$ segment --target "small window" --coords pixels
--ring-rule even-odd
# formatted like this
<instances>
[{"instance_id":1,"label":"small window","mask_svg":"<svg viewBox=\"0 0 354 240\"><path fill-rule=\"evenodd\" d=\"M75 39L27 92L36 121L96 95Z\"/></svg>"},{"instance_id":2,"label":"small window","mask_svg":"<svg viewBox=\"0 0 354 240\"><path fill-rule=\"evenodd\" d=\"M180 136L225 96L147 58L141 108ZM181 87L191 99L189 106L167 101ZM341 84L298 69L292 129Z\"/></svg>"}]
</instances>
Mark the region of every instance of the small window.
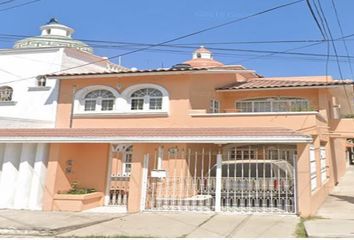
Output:
<instances>
[{"instance_id":1,"label":"small window","mask_svg":"<svg viewBox=\"0 0 354 240\"><path fill-rule=\"evenodd\" d=\"M12 101L13 89L10 87L6 86L4 87L0 87L0 102L8 102Z\"/></svg>"},{"instance_id":2,"label":"small window","mask_svg":"<svg viewBox=\"0 0 354 240\"><path fill-rule=\"evenodd\" d=\"M106 90L95 90L91 92L90 92L85 96L84 103L84 110L87 111L112 111L114 106L115 97L114 96L110 91Z\"/></svg>"},{"instance_id":3,"label":"small window","mask_svg":"<svg viewBox=\"0 0 354 240\"><path fill-rule=\"evenodd\" d=\"M220 111L220 105L218 100L212 99L210 102L210 112L213 113L219 113Z\"/></svg>"},{"instance_id":4,"label":"small window","mask_svg":"<svg viewBox=\"0 0 354 240\"><path fill-rule=\"evenodd\" d=\"M124 154L123 164L122 169L122 175L125 176L130 176L132 167L132 156L133 150L132 146L131 146L127 148Z\"/></svg>"},{"instance_id":5,"label":"small window","mask_svg":"<svg viewBox=\"0 0 354 240\"><path fill-rule=\"evenodd\" d=\"M37 78L37 86L40 87L45 87L46 85L46 78L43 76L41 76Z\"/></svg>"},{"instance_id":6,"label":"small window","mask_svg":"<svg viewBox=\"0 0 354 240\"><path fill-rule=\"evenodd\" d=\"M159 90L152 88L144 88L136 91L131 94L131 110L162 110L162 94Z\"/></svg>"}]
</instances>

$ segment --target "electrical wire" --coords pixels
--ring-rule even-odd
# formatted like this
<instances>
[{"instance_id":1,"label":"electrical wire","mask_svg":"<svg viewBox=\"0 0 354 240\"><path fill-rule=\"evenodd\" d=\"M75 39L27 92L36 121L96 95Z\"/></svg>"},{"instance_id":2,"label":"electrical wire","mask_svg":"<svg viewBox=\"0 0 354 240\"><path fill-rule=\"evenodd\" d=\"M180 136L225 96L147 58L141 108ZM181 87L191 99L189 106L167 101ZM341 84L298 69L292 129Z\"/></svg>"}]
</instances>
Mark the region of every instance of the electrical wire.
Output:
<instances>
[{"instance_id":1,"label":"electrical wire","mask_svg":"<svg viewBox=\"0 0 354 240\"><path fill-rule=\"evenodd\" d=\"M216 29L222 27L236 23L264 14L283 8L291 6L299 3L305 1L303 0L297 0L284 4L280 5L264 10L239 18L220 24L209 27L187 34L178 37L149 46L130 51L103 59L72 67L64 69L50 73L50 74L54 74L74 69L105 61L132 54L135 53L147 50L151 48L156 47L183 39L196 35ZM21 81L33 78L34 77L30 77L23 79L19 79L11 81L12 82L17 81ZM2 83L0 84L5 84L10 83L8 82L6 83ZM34 0L37 1L41 1L39 0Z\"/></svg>"},{"instance_id":2,"label":"electrical wire","mask_svg":"<svg viewBox=\"0 0 354 240\"><path fill-rule=\"evenodd\" d=\"M42 0L33 0L31 1L30 1L19 4L9 7L1 9L0 8L0 12L2 12L13 9L21 7L35 3L40 1Z\"/></svg>"}]
</instances>

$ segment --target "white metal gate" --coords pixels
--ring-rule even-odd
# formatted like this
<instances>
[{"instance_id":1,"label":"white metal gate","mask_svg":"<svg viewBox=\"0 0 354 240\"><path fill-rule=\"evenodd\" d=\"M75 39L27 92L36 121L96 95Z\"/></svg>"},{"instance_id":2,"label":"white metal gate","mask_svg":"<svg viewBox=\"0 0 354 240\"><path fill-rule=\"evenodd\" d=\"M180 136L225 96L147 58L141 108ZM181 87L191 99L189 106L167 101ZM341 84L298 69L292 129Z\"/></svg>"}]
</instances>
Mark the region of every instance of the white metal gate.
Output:
<instances>
[{"instance_id":1,"label":"white metal gate","mask_svg":"<svg viewBox=\"0 0 354 240\"><path fill-rule=\"evenodd\" d=\"M207 151L203 149L183 151L179 153L169 154L160 165L161 169L151 169L148 172L145 210L167 211L179 210L192 211L216 211L239 212L262 212L295 213L295 151L293 146L268 146L264 145L250 146L242 146L228 145L223 148L222 153L218 153L215 149Z\"/></svg>"}]
</instances>

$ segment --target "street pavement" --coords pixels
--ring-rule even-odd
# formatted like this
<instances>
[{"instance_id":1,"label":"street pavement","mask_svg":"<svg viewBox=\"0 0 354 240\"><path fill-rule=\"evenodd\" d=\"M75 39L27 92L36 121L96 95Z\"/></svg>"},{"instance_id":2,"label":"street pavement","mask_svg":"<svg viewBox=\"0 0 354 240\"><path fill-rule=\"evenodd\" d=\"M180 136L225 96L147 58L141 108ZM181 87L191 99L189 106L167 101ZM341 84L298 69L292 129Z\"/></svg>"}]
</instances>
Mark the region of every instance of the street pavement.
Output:
<instances>
[{"instance_id":1,"label":"street pavement","mask_svg":"<svg viewBox=\"0 0 354 240\"><path fill-rule=\"evenodd\" d=\"M0 210L0 236L25 236L72 237L254 237L294 237L296 226L299 221L299 217L292 215L245 215L187 212L172 213L150 212L131 214L87 213L49 212L18 210Z\"/></svg>"},{"instance_id":2,"label":"street pavement","mask_svg":"<svg viewBox=\"0 0 354 240\"><path fill-rule=\"evenodd\" d=\"M354 238L354 166L350 166L347 170L346 174L340 179L340 183L336 186L319 210L317 215L320 218L304 222L307 233L310 237L347 237Z\"/></svg>"}]
</instances>

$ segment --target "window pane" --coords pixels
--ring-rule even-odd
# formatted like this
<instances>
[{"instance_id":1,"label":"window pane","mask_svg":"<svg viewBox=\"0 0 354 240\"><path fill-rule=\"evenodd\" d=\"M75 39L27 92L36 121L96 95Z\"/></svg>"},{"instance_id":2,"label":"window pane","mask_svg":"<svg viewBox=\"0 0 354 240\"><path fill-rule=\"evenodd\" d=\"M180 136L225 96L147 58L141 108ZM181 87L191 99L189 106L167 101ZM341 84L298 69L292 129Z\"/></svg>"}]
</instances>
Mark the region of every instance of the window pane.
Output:
<instances>
[{"instance_id":1,"label":"window pane","mask_svg":"<svg viewBox=\"0 0 354 240\"><path fill-rule=\"evenodd\" d=\"M132 99L131 102L131 110L143 110L144 100L145 99Z\"/></svg>"},{"instance_id":2,"label":"window pane","mask_svg":"<svg viewBox=\"0 0 354 240\"><path fill-rule=\"evenodd\" d=\"M270 112L271 110L271 106L270 102L254 102L254 112Z\"/></svg>"},{"instance_id":3,"label":"window pane","mask_svg":"<svg viewBox=\"0 0 354 240\"><path fill-rule=\"evenodd\" d=\"M126 163L125 166L125 174L130 174L131 172L131 163Z\"/></svg>"},{"instance_id":4,"label":"window pane","mask_svg":"<svg viewBox=\"0 0 354 240\"><path fill-rule=\"evenodd\" d=\"M132 161L132 154L126 154L125 161L127 163L131 163Z\"/></svg>"},{"instance_id":5,"label":"window pane","mask_svg":"<svg viewBox=\"0 0 354 240\"><path fill-rule=\"evenodd\" d=\"M237 102L236 105L236 109L237 109L241 112L252 112L252 102Z\"/></svg>"},{"instance_id":6,"label":"window pane","mask_svg":"<svg viewBox=\"0 0 354 240\"><path fill-rule=\"evenodd\" d=\"M287 101L274 101L273 104L273 112L285 112L289 111L289 102Z\"/></svg>"},{"instance_id":7,"label":"window pane","mask_svg":"<svg viewBox=\"0 0 354 240\"><path fill-rule=\"evenodd\" d=\"M96 98L100 97L105 98L114 98L114 96L110 91L106 90L95 90L93 91L88 93L85 97L86 99L89 98Z\"/></svg>"},{"instance_id":8,"label":"window pane","mask_svg":"<svg viewBox=\"0 0 354 240\"><path fill-rule=\"evenodd\" d=\"M151 88L143 88L145 89L140 89L136 91L133 93L132 93L131 97L143 97L147 95L152 97L156 96L154 97L161 97L162 95L162 94L159 90Z\"/></svg>"},{"instance_id":9,"label":"window pane","mask_svg":"<svg viewBox=\"0 0 354 240\"><path fill-rule=\"evenodd\" d=\"M294 111L305 111L309 109L308 105L308 101L306 100L294 100L292 101L291 102L291 110Z\"/></svg>"},{"instance_id":10,"label":"window pane","mask_svg":"<svg viewBox=\"0 0 354 240\"><path fill-rule=\"evenodd\" d=\"M96 107L96 100L86 100L85 103L85 111L95 111Z\"/></svg>"},{"instance_id":11,"label":"window pane","mask_svg":"<svg viewBox=\"0 0 354 240\"><path fill-rule=\"evenodd\" d=\"M150 98L150 102L149 109L152 110L161 110L162 108L162 98L152 98L151 100Z\"/></svg>"},{"instance_id":12,"label":"window pane","mask_svg":"<svg viewBox=\"0 0 354 240\"><path fill-rule=\"evenodd\" d=\"M102 100L101 105L101 110L104 111L108 111L113 110L114 101L112 100Z\"/></svg>"},{"instance_id":13,"label":"window pane","mask_svg":"<svg viewBox=\"0 0 354 240\"><path fill-rule=\"evenodd\" d=\"M2 102L7 101L11 101L12 99L12 95L13 91L12 88L8 87L1 87L0 90L0 101Z\"/></svg>"}]
</instances>

